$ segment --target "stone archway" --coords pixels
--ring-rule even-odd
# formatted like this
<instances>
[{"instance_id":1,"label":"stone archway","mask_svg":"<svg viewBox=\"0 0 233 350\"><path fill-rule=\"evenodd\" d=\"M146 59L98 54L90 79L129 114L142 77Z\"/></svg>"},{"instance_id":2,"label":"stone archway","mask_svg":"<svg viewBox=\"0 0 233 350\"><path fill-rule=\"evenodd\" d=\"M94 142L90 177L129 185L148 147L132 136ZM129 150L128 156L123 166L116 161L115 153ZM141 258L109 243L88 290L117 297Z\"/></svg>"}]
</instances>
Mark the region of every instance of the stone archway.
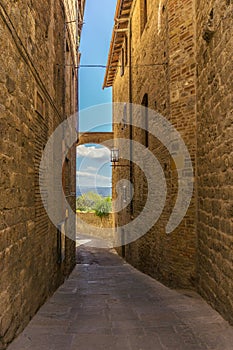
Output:
<instances>
[{"instance_id":1,"label":"stone archway","mask_svg":"<svg viewBox=\"0 0 233 350\"><path fill-rule=\"evenodd\" d=\"M83 228L83 222L88 224L94 228L88 231L88 240L91 237L95 238L107 239L110 237L106 236L98 236L98 228L102 227L107 228L111 228L115 226L115 218L114 213L110 213L108 217L103 219L103 220L96 216L93 212L87 213L77 212L77 217L82 220L78 222L77 227L78 236L85 239L87 238L83 232L85 232L85 225ZM114 132L82 132L84 133L79 133L79 137L76 144L76 148L82 145L100 145L111 150L114 146ZM112 172L111 177L112 179ZM109 161L110 163L110 158Z\"/></svg>"},{"instance_id":2,"label":"stone archway","mask_svg":"<svg viewBox=\"0 0 233 350\"><path fill-rule=\"evenodd\" d=\"M114 136L113 132L86 132L82 133L79 133L79 138L77 142L76 146L79 146L85 144L101 144L106 147L111 148L113 148L114 144ZM104 143L105 141L106 143L106 144Z\"/></svg>"}]
</instances>

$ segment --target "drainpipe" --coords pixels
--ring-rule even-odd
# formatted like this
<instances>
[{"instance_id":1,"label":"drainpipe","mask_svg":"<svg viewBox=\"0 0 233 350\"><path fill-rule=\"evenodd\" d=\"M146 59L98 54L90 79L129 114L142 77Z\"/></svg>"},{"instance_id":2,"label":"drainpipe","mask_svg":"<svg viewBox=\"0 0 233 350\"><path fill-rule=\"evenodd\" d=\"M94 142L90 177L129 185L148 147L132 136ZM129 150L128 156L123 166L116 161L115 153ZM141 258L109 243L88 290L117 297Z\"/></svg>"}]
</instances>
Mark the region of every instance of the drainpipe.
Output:
<instances>
[{"instance_id":1,"label":"drainpipe","mask_svg":"<svg viewBox=\"0 0 233 350\"><path fill-rule=\"evenodd\" d=\"M130 183L133 184L133 146L132 142L133 136L133 128L132 124L133 120L133 110L132 105L133 101L132 94L132 56L131 52L132 46L131 40L132 42L132 27L131 16L129 19L129 32L128 30L129 36L129 40L128 44L129 50L129 101L130 107L129 105L130 113L130 124L129 128L130 148ZM130 205L130 213L132 219L133 211L133 200L131 200ZM133 191L131 185L130 190L130 198L132 198Z\"/></svg>"},{"instance_id":2,"label":"drainpipe","mask_svg":"<svg viewBox=\"0 0 233 350\"><path fill-rule=\"evenodd\" d=\"M80 64L79 60L80 56L79 52L80 40L80 30L81 32L79 20L81 18L81 22L83 19L79 16L79 1L77 1L76 10L76 21L77 19L76 26L76 50L77 68L77 73L76 71L77 77L77 82L76 80L77 88L77 92L76 90L77 97L76 95L77 101L77 106L76 104L77 112L76 130L77 134L77 143L79 140L79 119L78 121L79 115L79 106L80 108L79 101L79 64Z\"/></svg>"},{"instance_id":3,"label":"drainpipe","mask_svg":"<svg viewBox=\"0 0 233 350\"><path fill-rule=\"evenodd\" d=\"M63 32L64 30L63 37L63 61L64 65L63 74L63 84L62 99L63 115L64 121L66 118L66 88L67 84L66 79L66 69L67 71L66 64L67 64L66 57L66 48L67 28L67 15L65 6L63 7L64 15L64 25ZM63 132L61 148L62 155L64 154L65 148L65 133L63 129ZM64 201L62 200L61 206L64 219L65 221L65 217L66 207ZM65 184L65 168L63 168L62 173L62 186L66 185Z\"/></svg>"}]
</instances>

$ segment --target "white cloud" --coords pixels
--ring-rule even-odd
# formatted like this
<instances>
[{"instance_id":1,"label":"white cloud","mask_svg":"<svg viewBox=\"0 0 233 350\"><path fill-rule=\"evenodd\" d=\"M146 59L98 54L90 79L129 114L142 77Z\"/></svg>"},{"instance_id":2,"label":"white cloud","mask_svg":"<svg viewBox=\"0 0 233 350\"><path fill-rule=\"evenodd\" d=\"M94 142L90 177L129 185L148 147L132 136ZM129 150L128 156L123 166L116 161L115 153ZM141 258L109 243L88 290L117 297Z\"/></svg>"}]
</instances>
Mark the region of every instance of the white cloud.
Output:
<instances>
[{"instance_id":1,"label":"white cloud","mask_svg":"<svg viewBox=\"0 0 233 350\"><path fill-rule=\"evenodd\" d=\"M98 148L100 147L92 146L88 147L84 145L81 145L77 147L77 155L78 157L82 157L96 159L109 160L110 162L110 151L108 148L104 147Z\"/></svg>"},{"instance_id":2,"label":"white cloud","mask_svg":"<svg viewBox=\"0 0 233 350\"><path fill-rule=\"evenodd\" d=\"M106 176L98 174L99 173L93 173L86 171L76 171L76 176L78 185L81 186L86 186L95 187L95 186L99 187L103 186L106 187L111 186L111 177ZM94 167L93 169L96 171L96 170Z\"/></svg>"},{"instance_id":3,"label":"white cloud","mask_svg":"<svg viewBox=\"0 0 233 350\"><path fill-rule=\"evenodd\" d=\"M91 166L89 166L84 170L90 173L94 173L92 172L97 173L95 172L99 169L98 168Z\"/></svg>"},{"instance_id":4,"label":"white cloud","mask_svg":"<svg viewBox=\"0 0 233 350\"><path fill-rule=\"evenodd\" d=\"M109 148L96 146L94 145L89 147L85 145L81 145L77 147L77 157L79 158L77 172L76 171L77 183L79 186L98 187L106 187L111 186L111 173L108 164L110 161L110 152Z\"/></svg>"}]
</instances>

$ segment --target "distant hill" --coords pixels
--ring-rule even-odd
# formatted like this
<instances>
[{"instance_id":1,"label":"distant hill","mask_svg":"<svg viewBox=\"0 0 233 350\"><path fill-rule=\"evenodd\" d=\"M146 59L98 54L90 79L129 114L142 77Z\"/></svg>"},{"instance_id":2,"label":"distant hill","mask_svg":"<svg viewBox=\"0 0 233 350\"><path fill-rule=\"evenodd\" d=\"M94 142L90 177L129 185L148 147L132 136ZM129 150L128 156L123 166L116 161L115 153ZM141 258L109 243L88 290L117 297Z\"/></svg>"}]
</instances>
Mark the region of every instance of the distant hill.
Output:
<instances>
[{"instance_id":1,"label":"distant hill","mask_svg":"<svg viewBox=\"0 0 233 350\"><path fill-rule=\"evenodd\" d=\"M100 195L104 197L112 197L112 187L81 187L77 186L76 189L76 196L78 197L85 193L90 192L98 193Z\"/></svg>"}]
</instances>

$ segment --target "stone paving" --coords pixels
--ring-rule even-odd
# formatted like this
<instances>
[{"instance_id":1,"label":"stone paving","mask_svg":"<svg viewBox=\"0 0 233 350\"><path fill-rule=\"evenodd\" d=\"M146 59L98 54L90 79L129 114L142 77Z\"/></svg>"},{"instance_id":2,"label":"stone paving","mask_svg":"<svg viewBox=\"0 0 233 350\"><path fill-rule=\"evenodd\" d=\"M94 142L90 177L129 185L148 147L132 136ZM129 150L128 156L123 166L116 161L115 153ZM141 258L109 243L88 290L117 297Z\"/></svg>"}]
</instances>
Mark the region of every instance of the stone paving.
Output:
<instances>
[{"instance_id":1,"label":"stone paving","mask_svg":"<svg viewBox=\"0 0 233 350\"><path fill-rule=\"evenodd\" d=\"M201 349L222 350L233 350L233 328L199 296L195 292L171 290L149 277L141 273L125 262L112 250L80 247L77 265L70 277L56 292L53 296L39 311L24 331L7 349L12 350L100 350L104 349L119 350L197 350Z\"/></svg>"}]
</instances>

